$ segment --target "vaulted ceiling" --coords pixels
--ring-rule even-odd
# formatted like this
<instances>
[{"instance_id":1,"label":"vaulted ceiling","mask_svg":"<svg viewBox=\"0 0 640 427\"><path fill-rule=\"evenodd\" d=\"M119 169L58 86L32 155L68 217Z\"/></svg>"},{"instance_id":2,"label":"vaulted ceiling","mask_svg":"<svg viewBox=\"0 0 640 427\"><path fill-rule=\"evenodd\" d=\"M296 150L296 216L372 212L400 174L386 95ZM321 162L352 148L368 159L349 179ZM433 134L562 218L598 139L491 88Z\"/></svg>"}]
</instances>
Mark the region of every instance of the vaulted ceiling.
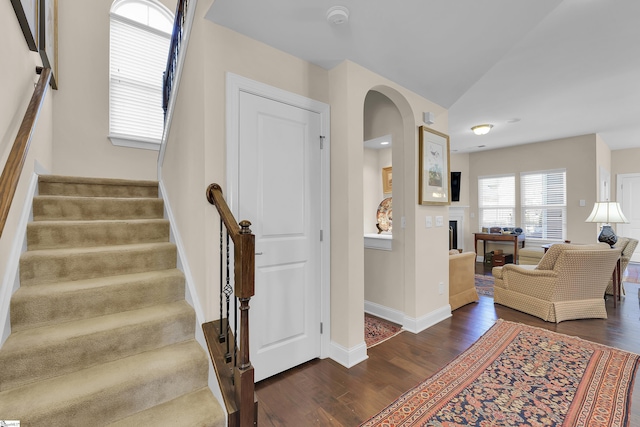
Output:
<instances>
[{"instance_id":1,"label":"vaulted ceiling","mask_svg":"<svg viewBox=\"0 0 640 427\"><path fill-rule=\"evenodd\" d=\"M452 151L470 152L597 132L612 150L640 147L640 23L640 0L347 0L216 0L206 15L212 21L327 69L348 59L390 79L449 110L449 130ZM349 10L349 21L341 26L327 23L327 10L336 4ZM485 136L475 136L469 128L480 123L493 123L493 130Z\"/></svg>"}]
</instances>

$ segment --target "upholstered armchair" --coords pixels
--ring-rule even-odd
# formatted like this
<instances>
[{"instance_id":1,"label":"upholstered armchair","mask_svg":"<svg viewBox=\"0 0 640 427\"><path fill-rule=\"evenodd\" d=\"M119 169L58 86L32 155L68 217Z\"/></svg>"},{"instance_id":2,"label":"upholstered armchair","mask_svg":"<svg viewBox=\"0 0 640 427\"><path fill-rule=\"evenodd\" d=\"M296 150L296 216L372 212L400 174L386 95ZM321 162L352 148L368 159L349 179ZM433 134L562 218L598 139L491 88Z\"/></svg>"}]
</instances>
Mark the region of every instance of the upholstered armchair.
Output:
<instances>
[{"instance_id":1,"label":"upholstered armchair","mask_svg":"<svg viewBox=\"0 0 640 427\"><path fill-rule=\"evenodd\" d=\"M475 286L475 268L476 256L475 252L468 252L458 253L455 250L449 257L449 302L452 311L462 306L472 302L478 301L479 298Z\"/></svg>"},{"instance_id":2,"label":"upholstered armchair","mask_svg":"<svg viewBox=\"0 0 640 427\"><path fill-rule=\"evenodd\" d=\"M492 273L494 277L494 302L541 318L546 321L558 323L565 320L587 318L607 318L604 293L621 253L620 249L610 247L606 244L601 243L590 245L553 244L537 265L527 265L523 266L510 264L493 268Z\"/></svg>"},{"instance_id":3,"label":"upholstered armchair","mask_svg":"<svg viewBox=\"0 0 640 427\"><path fill-rule=\"evenodd\" d=\"M638 244L638 240L633 238L621 237L619 236L614 248L620 249L621 251L620 263L621 269L620 268L621 279ZM613 295L613 282L614 281L610 280L606 290L606 294ZM620 286L621 290L620 291L621 295L625 295L625 291L623 282Z\"/></svg>"}]
</instances>

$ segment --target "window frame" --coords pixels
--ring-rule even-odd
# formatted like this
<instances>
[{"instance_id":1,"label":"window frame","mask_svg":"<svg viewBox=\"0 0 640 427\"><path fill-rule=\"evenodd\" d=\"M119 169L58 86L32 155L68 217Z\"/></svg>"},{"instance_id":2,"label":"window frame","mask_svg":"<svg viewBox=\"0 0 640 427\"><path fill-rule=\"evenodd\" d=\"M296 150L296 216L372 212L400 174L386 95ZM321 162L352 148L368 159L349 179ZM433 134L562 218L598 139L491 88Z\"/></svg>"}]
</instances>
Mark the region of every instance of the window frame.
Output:
<instances>
[{"instance_id":1,"label":"window frame","mask_svg":"<svg viewBox=\"0 0 640 427\"><path fill-rule=\"evenodd\" d=\"M516 214L516 173L511 173L507 174L478 176L477 180L478 188L478 220L479 230L483 230L483 227L488 228L493 226L508 227L515 227L516 220L515 216ZM510 178L512 181L512 203L507 205L499 203L495 204L489 204L485 205L483 188L483 181L491 179L499 179L502 178ZM485 222L485 210L492 210L510 210L510 215L506 215L511 217L511 221L504 224L490 224Z\"/></svg>"},{"instance_id":2,"label":"window frame","mask_svg":"<svg viewBox=\"0 0 640 427\"><path fill-rule=\"evenodd\" d=\"M165 16L172 26L174 20L173 13L160 2L153 0L115 0L111 5L109 21L109 52L108 95L109 99L108 112L108 138L114 146L144 149L156 151L159 151L162 143L162 133L158 139L154 138L147 138L135 135L119 133L112 131L112 82L114 78L111 68L112 62L112 52L113 46L112 42L113 22L115 21L166 39L168 43L166 57L168 57L172 33L167 33L159 29L119 14L115 11L124 4L140 4L154 9L161 14ZM162 112L162 80L160 80L160 100L159 107ZM163 120L162 132L164 130L164 122Z\"/></svg>"},{"instance_id":3,"label":"window frame","mask_svg":"<svg viewBox=\"0 0 640 427\"><path fill-rule=\"evenodd\" d=\"M560 168L547 170L520 172L520 222L527 240L534 240L538 242L561 242L565 240L567 236L567 173L566 168ZM529 192L525 190L526 181L523 177L537 175L544 175L546 176L559 173L563 173L563 182L562 195L563 203L559 204L542 203L540 204L527 203L525 198ZM541 210L545 212L541 215L548 218L548 211L552 209L560 210L561 214L561 237L549 237L550 229L546 219L542 220L542 237L533 237L532 234L527 232L529 224L525 222L527 215L527 210ZM542 188L546 190L543 194L552 190L548 184Z\"/></svg>"}]
</instances>

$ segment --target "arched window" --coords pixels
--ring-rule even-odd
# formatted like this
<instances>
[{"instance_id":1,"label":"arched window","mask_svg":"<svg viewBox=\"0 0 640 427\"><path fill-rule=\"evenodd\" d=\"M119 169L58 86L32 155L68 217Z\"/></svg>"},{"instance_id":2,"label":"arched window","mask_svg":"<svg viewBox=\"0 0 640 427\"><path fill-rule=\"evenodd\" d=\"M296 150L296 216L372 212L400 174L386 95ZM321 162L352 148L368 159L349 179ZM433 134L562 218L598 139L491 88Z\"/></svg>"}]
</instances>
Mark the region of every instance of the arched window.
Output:
<instances>
[{"instance_id":1,"label":"arched window","mask_svg":"<svg viewBox=\"0 0 640 427\"><path fill-rule=\"evenodd\" d=\"M154 0L117 0L112 3L110 18L110 74L109 97L109 137L114 145L153 149L158 149L161 141L164 124L162 101L163 74L165 70L173 25L173 15L166 7Z\"/></svg>"}]
</instances>

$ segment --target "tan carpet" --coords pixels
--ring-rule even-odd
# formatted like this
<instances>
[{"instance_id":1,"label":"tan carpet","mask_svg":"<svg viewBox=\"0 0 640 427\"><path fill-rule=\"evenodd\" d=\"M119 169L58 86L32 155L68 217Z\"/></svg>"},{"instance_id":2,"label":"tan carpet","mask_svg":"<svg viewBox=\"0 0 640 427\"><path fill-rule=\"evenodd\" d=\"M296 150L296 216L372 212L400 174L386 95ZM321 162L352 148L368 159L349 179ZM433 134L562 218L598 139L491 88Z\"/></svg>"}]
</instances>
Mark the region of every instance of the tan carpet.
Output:
<instances>
[{"instance_id":1,"label":"tan carpet","mask_svg":"<svg viewBox=\"0 0 640 427\"><path fill-rule=\"evenodd\" d=\"M12 297L10 310L12 333L0 350L0 419L20 420L22 426L176 426L221 426L225 424L223 411L207 387L209 359L195 339L195 312L185 300L184 276L176 267L176 246L169 242L169 224L163 217L163 201L158 198L157 182L49 176L41 176L39 182L39 194L33 201L33 221L27 228L27 250L20 259L20 287Z\"/></svg>"}]
</instances>

